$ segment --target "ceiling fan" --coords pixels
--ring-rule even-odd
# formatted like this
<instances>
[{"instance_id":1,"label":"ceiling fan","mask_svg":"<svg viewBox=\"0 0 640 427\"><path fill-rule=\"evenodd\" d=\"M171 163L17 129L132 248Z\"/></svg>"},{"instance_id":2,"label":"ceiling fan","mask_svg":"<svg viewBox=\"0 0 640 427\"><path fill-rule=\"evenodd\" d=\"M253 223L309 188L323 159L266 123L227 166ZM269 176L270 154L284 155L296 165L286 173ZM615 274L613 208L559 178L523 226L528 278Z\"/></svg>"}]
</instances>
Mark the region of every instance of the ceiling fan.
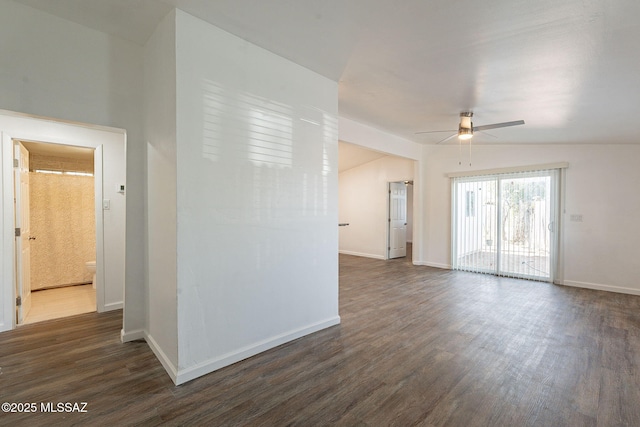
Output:
<instances>
[{"instance_id":1,"label":"ceiling fan","mask_svg":"<svg viewBox=\"0 0 640 427\"><path fill-rule=\"evenodd\" d=\"M469 140L472 138L475 131L482 131L525 124L524 120L520 120L507 122L497 123L479 126L474 126L471 120L473 116L473 112L467 111L460 113L460 122L459 127L456 133L438 142L437 144L445 142L457 136L461 140ZM456 132L456 130L440 130L438 131L428 131L416 132L416 134L447 132Z\"/></svg>"}]
</instances>

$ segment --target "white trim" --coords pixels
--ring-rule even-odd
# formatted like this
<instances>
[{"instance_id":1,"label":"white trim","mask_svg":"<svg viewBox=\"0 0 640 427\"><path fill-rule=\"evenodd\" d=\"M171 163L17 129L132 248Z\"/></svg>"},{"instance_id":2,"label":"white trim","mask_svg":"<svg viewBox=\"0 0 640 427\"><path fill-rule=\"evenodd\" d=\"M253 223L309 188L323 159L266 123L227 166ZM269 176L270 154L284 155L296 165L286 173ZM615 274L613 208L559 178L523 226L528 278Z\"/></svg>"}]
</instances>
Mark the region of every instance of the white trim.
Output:
<instances>
[{"instance_id":1,"label":"white trim","mask_svg":"<svg viewBox=\"0 0 640 427\"><path fill-rule=\"evenodd\" d=\"M340 317L336 316L327 320L315 323L306 327L297 329L256 343L213 359L208 360L187 368L178 370L176 379L172 376L177 386L219 369L250 357L293 340L327 328L336 325L340 323ZM168 370L170 376L173 374Z\"/></svg>"},{"instance_id":2,"label":"white trim","mask_svg":"<svg viewBox=\"0 0 640 427\"><path fill-rule=\"evenodd\" d=\"M121 342L124 343L133 341L138 340L145 340L146 342L146 333L144 330L140 329L127 332L123 329L121 331Z\"/></svg>"},{"instance_id":3,"label":"white trim","mask_svg":"<svg viewBox=\"0 0 640 427\"><path fill-rule=\"evenodd\" d=\"M487 175L503 174L538 171L556 169L564 169L569 167L569 162L559 162L555 163L521 166L487 169L483 170L469 171L445 173L445 176L450 178L463 177L467 177Z\"/></svg>"},{"instance_id":4,"label":"white trim","mask_svg":"<svg viewBox=\"0 0 640 427\"><path fill-rule=\"evenodd\" d=\"M122 301L118 302L117 302L106 304L104 306L103 312L111 311L116 310L123 309L123 307L124 305Z\"/></svg>"},{"instance_id":5,"label":"white trim","mask_svg":"<svg viewBox=\"0 0 640 427\"><path fill-rule=\"evenodd\" d=\"M634 295L640 295L640 289L621 287L617 286L584 282L576 281L564 280L561 285L572 287L604 291L618 293Z\"/></svg>"},{"instance_id":6,"label":"white trim","mask_svg":"<svg viewBox=\"0 0 640 427\"><path fill-rule=\"evenodd\" d=\"M144 338L147 343L157 358L161 363L167 372L174 384L178 385L177 379L178 379L177 369L151 335L145 331Z\"/></svg>"},{"instance_id":7,"label":"white trim","mask_svg":"<svg viewBox=\"0 0 640 427\"><path fill-rule=\"evenodd\" d=\"M2 186L0 190L2 193L2 216L0 220L2 227L0 231L2 250L0 250L1 257L0 262L0 296L2 297L0 309L0 332L13 329L15 326L15 288L13 276L14 276L14 243L15 239L13 231L14 227L13 184L13 145L11 136L5 132L0 131L1 142L0 153L0 179ZM11 163L11 167L6 167L9 163Z\"/></svg>"},{"instance_id":8,"label":"white trim","mask_svg":"<svg viewBox=\"0 0 640 427\"><path fill-rule=\"evenodd\" d=\"M69 120L48 117L12 111L8 110L0 109L0 115L15 118L35 119L39 121L43 121L50 122L55 125L59 124L70 125L87 129L122 134L126 134L126 130L124 129L100 125L91 124ZM40 140L19 139L22 141L41 142Z\"/></svg>"},{"instance_id":9,"label":"white trim","mask_svg":"<svg viewBox=\"0 0 640 427\"><path fill-rule=\"evenodd\" d=\"M340 254L357 256L362 257L377 259L383 260L387 259L382 255L370 254L358 252L351 251L339 250Z\"/></svg>"},{"instance_id":10,"label":"white trim","mask_svg":"<svg viewBox=\"0 0 640 427\"><path fill-rule=\"evenodd\" d=\"M391 244L390 239L391 241L391 221L390 217L391 213L391 182L387 182L387 186L386 209L386 216L387 220L386 227L386 240L384 248L384 259L386 260L390 259ZM406 250L406 242L405 244L405 252Z\"/></svg>"},{"instance_id":11,"label":"white trim","mask_svg":"<svg viewBox=\"0 0 640 427\"><path fill-rule=\"evenodd\" d=\"M95 247L96 252L95 256L96 268L95 282L96 296L96 310L100 313L108 311L105 305L106 284L105 280L104 251L104 215L102 203L104 197L103 170L103 144L94 148L94 200L96 244Z\"/></svg>"},{"instance_id":12,"label":"white trim","mask_svg":"<svg viewBox=\"0 0 640 427\"><path fill-rule=\"evenodd\" d=\"M558 175L558 183L557 187L558 193L557 197L558 203L556 213L557 225L556 229L557 251L555 263L555 268L554 283L558 283L562 284L564 280L565 241L565 225L566 201L566 169L560 169Z\"/></svg>"}]
</instances>

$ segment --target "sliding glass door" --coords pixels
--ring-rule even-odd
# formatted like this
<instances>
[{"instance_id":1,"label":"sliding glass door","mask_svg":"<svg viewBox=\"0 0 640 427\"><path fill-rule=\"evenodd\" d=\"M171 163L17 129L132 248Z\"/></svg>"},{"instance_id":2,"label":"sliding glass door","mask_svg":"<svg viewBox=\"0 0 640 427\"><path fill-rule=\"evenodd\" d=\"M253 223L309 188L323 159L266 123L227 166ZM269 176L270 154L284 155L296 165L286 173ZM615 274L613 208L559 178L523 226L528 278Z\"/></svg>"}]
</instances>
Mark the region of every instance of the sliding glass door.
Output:
<instances>
[{"instance_id":1,"label":"sliding glass door","mask_svg":"<svg viewBox=\"0 0 640 427\"><path fill-rule=\"evenodd\" d=\"M558 170L541 171L457 178L453 179L452 257L454 269L547 281L553 281L557 240L555 231L557 222L557 178Z\"/></svg>"}]
</instances>

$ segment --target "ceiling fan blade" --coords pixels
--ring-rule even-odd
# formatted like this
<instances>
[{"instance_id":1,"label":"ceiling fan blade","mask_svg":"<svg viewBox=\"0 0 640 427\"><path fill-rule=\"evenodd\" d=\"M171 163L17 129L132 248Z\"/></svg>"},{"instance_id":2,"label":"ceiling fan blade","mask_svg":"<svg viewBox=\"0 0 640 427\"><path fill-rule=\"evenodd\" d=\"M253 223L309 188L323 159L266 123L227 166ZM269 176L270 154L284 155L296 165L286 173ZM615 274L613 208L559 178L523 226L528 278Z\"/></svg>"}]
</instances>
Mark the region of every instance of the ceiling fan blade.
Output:
<instances>
[{"instance_id":1,"label":"ceiling fan blade","mask_svg":"<svg viewBox=\"0 0 640 427\"><path fill-rule=\"evenodd\" d=\"M453 129L455 130L444 130L428 131L424 131L414 133L417 134L415 135L420 134L434 133L449 132L457 132L457 129Z\"/></svg>"},{"instance_id":2,"label":"ceiling fan blade","mask_svg":"<svg viewBox=\"0 0 640 427\"><path fill-rule=\"evenodd\" d=\"M481 131L491 129L521 125L525 124L524 120L519 120L517 121L505 122L479 126L475 126L473 127L473 131Z\"/></svg>"},{"instance_id":3,"label":"ceiling fan blade","mask_svg":"<svg viewBox=\"0 0 640 427\"><path fill-rule=\"evenodd\" d=\"M436 144L440 144L449 140L458 136L458 134L456 133L448 137L437 142Z\"/></svg>"}]
</instances>

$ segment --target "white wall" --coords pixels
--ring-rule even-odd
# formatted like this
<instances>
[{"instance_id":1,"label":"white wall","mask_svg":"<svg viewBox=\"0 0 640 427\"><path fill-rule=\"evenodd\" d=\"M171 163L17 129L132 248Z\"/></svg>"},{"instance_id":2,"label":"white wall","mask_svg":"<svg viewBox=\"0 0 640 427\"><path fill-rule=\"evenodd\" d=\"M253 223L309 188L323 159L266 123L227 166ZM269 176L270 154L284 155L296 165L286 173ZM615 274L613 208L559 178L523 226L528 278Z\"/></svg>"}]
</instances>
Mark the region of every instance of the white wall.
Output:
<instances>
[{"instance_id":1,"label":"white wall","mask_svg":"<svg viewBox=\"0 0 640 427\"><path fill-rule=\"evenodd\" d=\"M154 351L174 380L177 374L178 357L177 302L177 220L176 129L176 66L175 43L175 14L173 11L160 23L145 46L145 136L147 140L147 254L147 286L148 298L146 339ZM136 333L131 331L132 338L136 337Z\"/></svg>"},{"instance_id":2,"label":"white wall","mask_svg":"<svg viewBox=\"0 0 640 427\"><path fill-rule=\"evenodd\" d=\"M569 162L564 185L565 199L565 209L561 214L562 227L560 236L563 246L564 262L560 274L566 285L576 286L636 294L640 294L640 283L637 279L637 271L640 248L635 238L640 235L640 224L637 220L637 213L640 209L640 197L634 189L634 183L640 182L640 169L636 164L640 156L640 146L636 145L544 145L516 146L508 145L474 146L471 168L463 159L462 166L458 166L459 154L457 147L435 147L425 150L422 172L425 178L425 227L422 237L426 243L421 263L435 266L450 267L450 180L444 175L449 172L564 162ZM572 213L583 215L583 222L572 222L568 219Z\"/></svg>"},{"instance_id":3,"label":"white wall","mask_svg":"<svg viewBox=\"0 0 640 427\"><path fill-rule=\"evenodd\" d=\"M337 200L337 83L323 77L182 12L177 10L177 149L178 309L179 363L178 384L292 339L338 323Z\"/></svg>"},{"instance_id":4,"label":"white wall","mask_svg":"<svg viewBox=\"0 0 640 427\"><path fill-rule=\"evenodd\" d=\"M407 180L413 180L415 161L393 156L387 156L345 171L339 174L339 223L349 223L349 226L340 227L339 244L340 253L383 259L387 258L388 236L388 183Z\"/></svg>"},{"instance_id":5,"label":"white wall","mask_svg":"<svg viewBox=\"0 0 640 427\"><path fill-rule=\"evenodd\" d=\"M125 326L132 328L142 327L144 320L144 296L143 243L144 213L143 194L145 170L144 165L144 146L142 136L142 47L8 0L0 0L0 56L2 60L0 75L0 108L14 111L87 123L123 128L127 133L127 194L126 253L120 253L126 260L126 269L120 269L128 285L126 289ZM108 292L107 298L111 303L122 302L122 288Z\"/></svg>"}]
</instances>

